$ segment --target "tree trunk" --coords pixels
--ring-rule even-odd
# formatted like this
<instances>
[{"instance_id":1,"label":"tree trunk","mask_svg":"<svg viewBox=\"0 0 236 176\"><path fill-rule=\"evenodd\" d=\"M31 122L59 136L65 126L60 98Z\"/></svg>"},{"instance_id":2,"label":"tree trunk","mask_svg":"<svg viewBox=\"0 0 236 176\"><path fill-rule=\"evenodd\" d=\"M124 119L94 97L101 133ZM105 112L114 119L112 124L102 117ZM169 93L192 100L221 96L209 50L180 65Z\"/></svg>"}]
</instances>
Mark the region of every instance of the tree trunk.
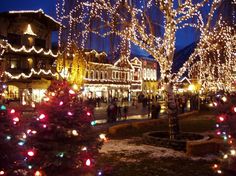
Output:
<instances>
[{"instance_id":1,"label":"tree trunk","mask_svg":"<svg viewBox=\"0 0 236 176\"><path fill-rule=\"evenodd\" d=\"M165 92L166 96L165 101L166 101L167 113L169 124L169 138L172 140L176 138L176 137L179 133L179 127L178 112L178 108L175 100L175 96L173 90L173 84L169 82L170 83L166 83Z\"/></svg>"}]
</instances>

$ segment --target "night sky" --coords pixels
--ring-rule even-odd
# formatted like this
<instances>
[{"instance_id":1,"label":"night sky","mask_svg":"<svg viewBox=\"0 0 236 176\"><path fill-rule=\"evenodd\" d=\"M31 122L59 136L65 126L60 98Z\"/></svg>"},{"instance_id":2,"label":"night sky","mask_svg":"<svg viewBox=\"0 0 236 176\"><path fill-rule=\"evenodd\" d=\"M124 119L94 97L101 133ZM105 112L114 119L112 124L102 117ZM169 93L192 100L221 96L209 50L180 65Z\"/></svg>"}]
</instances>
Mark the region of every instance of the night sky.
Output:
<instances>
[{"instance_id":1,"label":"night sky","mask_svg":"<svg viewBox=\"0 0 236 176\"><path fill-rule=\"evenodd\" d=\"M0 0L0 12L2 12L12 10L36 10L40 9L40 8L44 10L44 12L51 16L55 17L55 8L56 0ZM176 46L178 50L192 43L196 40L197 40L196 33L194 30L190 29L191 30L181 30L181 31L177 33L177 41ZM144 52L139 50L138 47L132 47L132 53L134 53L140 55L148 55L148 54ZM57 41L57 38L54 34L53 40L54 42Z\"/></svg>"}]
</instances>

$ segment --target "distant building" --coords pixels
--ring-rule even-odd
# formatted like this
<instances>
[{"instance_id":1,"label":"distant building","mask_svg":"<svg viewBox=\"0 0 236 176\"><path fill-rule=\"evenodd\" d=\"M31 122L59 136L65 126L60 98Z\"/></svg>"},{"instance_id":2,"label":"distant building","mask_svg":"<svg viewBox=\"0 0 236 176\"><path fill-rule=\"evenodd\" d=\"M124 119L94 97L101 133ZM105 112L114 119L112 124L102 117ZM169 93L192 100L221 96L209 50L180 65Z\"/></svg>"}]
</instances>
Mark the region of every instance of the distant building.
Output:
<instances>
[{"instance_id":1,"label":"distant building","mask_svg":"<svg viewBox=\"0 0 236 176\"><path fill-rule=\"evenodd\" d=\"M47 15L41 10L36 11L12 11L0 13L0 48L1 68L1 72L8 87L7 90L6 95L8 99L16 99L20 100L24 103L30 102L31 100L36 101L41 101L45 91L50 84L50 80L57 75L52 67L53 64L57 56L57 50L53 51L51 50L52 46L51 40L53 31L58 31L61 24L51 17Z\"/></svg>"},{"instance_id":2,"label":"distant building","mask_svg":"<svg viewBox=\"0 0 236 176\"><path fill-rule=\"evenodd\" d=\"M145 93L156 94L155 91L157 91L157 68L156 66L157 62L153 61L147 61L144 59L140 59L136 57L130 60L128 58L120 57L116 62L112 63L107 59L107 56L105 52L99 53L94 50L93 51L87 52L85 56L87 61L86 74L84 82L84 94L88 96L97 97L103 97L107 99L113 98L115 97L119 99L123 98L130 99L137 96L145 90ZM147 83L152 83L151 86Z\"/></svg>"},{"instance_id":3,"label":"distant building","mask_svg":"<svg viewBox=\"0 0 236 176\"><path fill-rule=\"evenodd\" d=\"M155 95L156 95L158 91L158 87L157 68L157 61L148 59L146 58L140 58L140 59L142 63L142 74L143 82L142 87L143 93L150 96Z\"/></svg>"}]
</instances>

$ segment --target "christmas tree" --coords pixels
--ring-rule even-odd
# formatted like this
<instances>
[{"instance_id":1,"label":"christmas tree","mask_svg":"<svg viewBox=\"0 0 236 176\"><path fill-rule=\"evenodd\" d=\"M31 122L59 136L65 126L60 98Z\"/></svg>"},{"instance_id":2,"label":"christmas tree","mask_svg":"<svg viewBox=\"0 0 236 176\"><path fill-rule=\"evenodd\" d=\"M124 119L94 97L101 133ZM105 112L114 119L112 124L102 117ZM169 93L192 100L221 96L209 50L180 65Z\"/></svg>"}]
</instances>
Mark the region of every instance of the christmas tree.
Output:
<instances>
[{"instance_id":1,"label":"christmas tree","mask_svg":"<svg viewBox=\"0 0 236 176\"><path fill-rule=\"evenodd\" d=\"M94 131L93 129L91 111L86 105L79 100L78 93L70 87L66 81L53 81L48 89L43 103L36 107L37 114L32 119L28 131L35 131L34 135L30 133L27 142L27 162L31 175L40 176L44 175L51 176L63 176L68 175L72 176L85 175L95 175L94 169L96 156L101 145L102 141Z\"/></svg>"},{"instance_id":2,"label":"christmas tree","mask_svg":"<svg viewBox=\"0 0 236 176\"><path fill-rule=\"evenodd\" d=\"M236 104L236 99L235 95L231 95L217 94L215 99L213 103L216 108L217 112L216 127L217 128L216 133L220 138L222 138L227 147L223 150L221 151L221 155L220 162L216 164L214 164L213 169L214 169L216 173L221 174L230 174L230 173L234 175L236 174L236 145L235 141L236 135L236 109L235 102Z\"/></svg>"},{"instance_id":3,"label":"christmas tree","mask_svg":"<svg viewBox=\"0 0 236 176\"><path fill-rule=\"evenodd\" d=\"M19 176L17 175L21 176L24 175L24 161L23 163L24 156L22 155L24 151L24 147L23 146L25 142L25 137L22 132L24 128L20 120L20 114L18 111L17 113L15 109L7 109L6 105L1 105L0 108L0 130L1 128L0 135L0 175Z\"/></svg>"}]
</instances>

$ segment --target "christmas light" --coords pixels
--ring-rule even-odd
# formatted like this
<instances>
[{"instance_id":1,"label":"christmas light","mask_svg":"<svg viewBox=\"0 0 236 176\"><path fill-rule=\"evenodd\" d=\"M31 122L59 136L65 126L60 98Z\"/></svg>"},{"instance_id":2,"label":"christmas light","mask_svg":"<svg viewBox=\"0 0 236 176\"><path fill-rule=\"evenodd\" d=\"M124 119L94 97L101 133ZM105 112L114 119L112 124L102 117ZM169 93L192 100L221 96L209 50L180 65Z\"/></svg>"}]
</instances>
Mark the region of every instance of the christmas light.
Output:
<instances>
[{"instance_id":1,"label":"christmas light","mask_svg":"<svg viewBox=\"0 0 236 176\"><path fill-rule=\"evenodd\" d=\"M222 101L225 102L227 101L227 98L226 97L222 97Z\"/></svg>"},{"instance_id":2,"label":"christmas light","mask_svg":"<svg viewBox=\"0 0 236 176\"><path fill-rule=\"evenodd\" d=\"M223 116L220 116L218 117L219 121L223 122L225 119Z\"/></svg>"},{"instance_id":3,"label":"christmas light","mask_svg":"<svg viewBox=\"0 0 236 176\"><path fill-rule=\"evenodd\" d=\"M5 105L1 105L0 109L2 110L6 110L6 106Z\"/></svg>"},{"instance_id":4,"label":"christmas light","mask_svg":"<svg viewBox=\"0 0 236 176\"><path fill-rule=\"evenodd\" d=\"M29 35L37 36L33 31L30 24L28 24L26 31L23 33Z\"/></svg>"},{"instance_id":5,"label":"christmas light","mask_svg":"<svg viewBox=\"0 0 236 176\"><path fill-rule=\"evenodd\" d=\"M74 114L71 112L66 113L70 116L72 116Z\"/></svg>"},{"instance_id":6,"label":"christmas light","mask_svg":"<svg viewBox=\"0 0 236 176\"><path fill-rule=\"evenodd\" d=\"M14 117L13 120L15 122L19 122L20 121L18 117Z\"/></svg>"},{"instance_id":7,"label":"christmas light","mask_svg":"<svg viewBox=\"0 0 236 176\"><path fill-rule=\"evenodd\" d=\"M6 140L11 140L11 136L8 135L6 138Z\"/></svg>"},{"instance_id":8,"label":"christmas light","mask_svg":"<svg viewBox=\"0 0 236 176\"><path fill-rule=\"evenodd\" d=\"M234 113L236 113L236 107L234 107L232 108Z\"/></svg>"},{"instance_id":9,"label":"christmas light","mask_svg":"<svg viewBox=\"0 0 236 176\"><path fill-rule=\"evenodd\" d=\"M25 143L22 141L18 142L19 147L20 146L23 146Z\"/></svg>"},{"instance_id":10,"label":"christmas light","mask_svg":"<svg viewBox=\"0 0 236 176\"><path fill-rule=\"evenodd\" d=\"M63 101L60 101L59 105L62 106L63 105Z\"/></svg>"},{"instance_id":11,"label":"christmas light","mask_svg":"<svg viewBox=\"0 0 236 176\"><path fill-rule=\"evenodd\" d=\"M4 175L5 173L2 169L0 172L0 175Z\"/></svg>"},{"instance_id":12,"label":"christmas light","mask_svg":"<svg viewBox=\"0 0 236 176\"><path fill-rule=\"evenodd\" d=\"M77 131L76 130L72 130L72 134L75 136L78 136L79 135Z\"/></svg>"},{"instance_id":13,"label":"christmas light","mask_svg":"<svg viewBox=\"0 0 236 176\"><path fill-rule=\"evenodd\" d=\"M92 121L91 124L93 126L95 126L96 125L96 121Z\"/></svg>"},{"instance_id":14,"label":"christmas light","mask_svg":"<svg viewBox=\"0 0 236 176\"><path fill-rule=\"evenodd\" d=\"M38 75L43 74L47 75L51 74L49 75L56 77L58 76L58 73L52 73L52 71L50 70L46 71L42 69L41 68L38 72L36 71L32 68L30 73L27 75L24 73L22 73L16 76L12 75L11 73L6 71L4 72L6 76L10 77L12 79L20 79L21 77L25 78L29 78L33 75L35 74Z\"/></svg>"},{"instance_id":15,"label":"christmas light","mask_svg":"<svg viewBox=\"0 0 236 176\"><path fill-rule=\"evenodd\" d=\"M10 49L9 50L16 52L21 52L30 53L35 52L37 54L42 54L47 56L49 55L55 58L58 57L59 53L55 54L53 53L51 49L50 49L47 51L46 51L42 48L38 50L38 49L35 48L35 46L30 47L32 48L27 49L26 46L23 45L21 48L16 48L11 45L12 44L7 43L6 47ZM2 47L2 44L0 44L0 47Z\"/></svg>"},{"instance_id":16,"label":"christmas light","mask_svg":"<svg viewBox=\"0 0 236 176\"><path fill-rule=\"evenodd\" d=\"M87 151L87 147L83 147L82 150L83 151Z\"/></svg>"},{"instance_id":17,"label":"christmas light","mask_svg":"<svg viewBox=\"0 0 236 176\"><path fill-rule=\"evenodd\" d=\"M35 176L43 176L41 172L40 171L36 171L34 175Z\"/></svg>"},{"instance_id":18,"label":"christmas light","mask_svg":"<svg viewBox=\"0 0 236 176\"><path fill-rule=\"evenodd\" d=\"M40 120L44 119L46 117L45 114L41 114L39 117Z\"/></svg>"},{"instance_id":19,"label":"christmas light","mask_svg":"<svg viewBox=\"0 0 236 176\"><path fill-rule=\"evenodd\" d=\"M10 113L13 114L15 113L15 109L11 109Z\"/></svg>"},{"instance_id":20,"label":"christmas light","mask_svg":"<svg viewBox=\"0 0 236 176\"><path fill-rule=\"evenodd\" d=\"M234 156L236 155L236 151L234 150L230 150L230 154Z\"/></svg>"},{"instance_id":21,"label":"christmas light","mask_svg":"<svg viewBox=\"0 0 236 176\"><path fill-rule=\"evenodd\" d=\"M92 160L88 159L86 161L86 166L91 166L91 161Z\"/></svg>"},{"instance_id":22,"label":"christmas light","mask_svg":"<svg viewBox=\"0 0 236 176\"><path fill-rule=\"evenodd\" d=\"M30 150L26 153L29 154L27 155L31 157L35 155L33 151L31 150Z\"/></svg>"},{"instance_id":23,"label":"christmas light","mask_svg":"<svg viewBox=\"0 0 236 176\"><path fill-rule=\"evenodd\" d=\"M71 89L70 88L69 93L72 95L76 94L75 93L75 91Z\"/></svg>"}]
</instances>

